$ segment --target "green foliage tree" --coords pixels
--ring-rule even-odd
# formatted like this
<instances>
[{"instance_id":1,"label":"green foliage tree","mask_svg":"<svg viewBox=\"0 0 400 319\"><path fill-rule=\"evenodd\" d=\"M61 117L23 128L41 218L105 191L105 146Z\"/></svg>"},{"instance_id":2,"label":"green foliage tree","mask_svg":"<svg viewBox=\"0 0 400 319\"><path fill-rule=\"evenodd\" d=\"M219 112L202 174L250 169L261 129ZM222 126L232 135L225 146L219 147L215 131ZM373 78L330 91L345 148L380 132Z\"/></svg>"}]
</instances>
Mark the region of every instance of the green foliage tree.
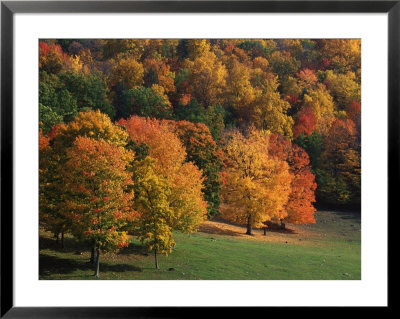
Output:
<instances>
[{"instance_id":1,"label":"green foliage tree","mask_svg":"<svg viewBox=\"0 0 400 319\"><path fill-rule=\"evenodd\" d=\"M107 114L112 120L115 116L115 111L114 109L108 100L107 95L107 87L101 75L97 73L92 73L87 75L80 73L67 72L58 75L65 87L77 101L78 108L88 108L94 110L99 110L103 113Z\"/></svg>"},{"instance_id":2,"label":"green foliage tree","mask_svg":"<svg viewBox=\"0 0 400 319\"><path fill-rule=\"evenodd\" d=\"M62 117L62 121L67 122L71 121L78 113L78 107L76 99L70 91L64 86L62 82L57 75L49 74L45 72L40 72L39 93L39 103L50 108L52 112Z\"/></svg>"},{"instance_id":3,"label":"green foliage tree","mask_svg":"<svg viewBox=\"0 0 400 319\"><path fill-rule=\"evenodd\" d=\"M46 106L42 104L39 104L39 128L46 134L50 132L52 127L59 123L63 123L63 117L55 112L51 107Z\"/></svg>"},{"instance_id":4,"label":"green foliage tree","mask_svg":"<svg viewBox=\"0 0 400 319\"><path fill-rule=\"evenodd\" d=\"M135 115L162 119L163 118L170 118L172 115L172 109L165 96L158 93L154 88L139 87L122 92L121 102L118 106L118 116L125 118Z\"/></svg>"},{"instance_id":5,"label":"green foliage tree","mask_svg":"<svg viewBox=\"0 0 400 319\"><path fill-rule=\"evenodd\" d=\"M189 162L193 162L203 173L205 179L203 193L208 204L207 210L209 218L219 214L221 182L220 172L223 165L222 160L222 152L218 147L216 143L213 139L208 128L204 125L200 123L194 124L187 121L180 121L176 122L172 121L168 123L170 124L174 132L178 135L186 150L187 155L186 160Z\"/></svg>"},{"instance_id":6,"label":"green foliage tree","mask_svg":"<svg viewBox=\"0 0 400 319\"><path fill-rule=\"evenodd\" d=\"M205 108L193 98L186 106L179 102L178 106L174 110L174 118L177 120L184 120L189 121L193 123L202 123L206 125L209 129L212 135L214 140L219 140L221 134L225 126L224 122L225 114L226 114L225 109L221 106L210 106L207 108Z\"/></svg>"}]
</instances>

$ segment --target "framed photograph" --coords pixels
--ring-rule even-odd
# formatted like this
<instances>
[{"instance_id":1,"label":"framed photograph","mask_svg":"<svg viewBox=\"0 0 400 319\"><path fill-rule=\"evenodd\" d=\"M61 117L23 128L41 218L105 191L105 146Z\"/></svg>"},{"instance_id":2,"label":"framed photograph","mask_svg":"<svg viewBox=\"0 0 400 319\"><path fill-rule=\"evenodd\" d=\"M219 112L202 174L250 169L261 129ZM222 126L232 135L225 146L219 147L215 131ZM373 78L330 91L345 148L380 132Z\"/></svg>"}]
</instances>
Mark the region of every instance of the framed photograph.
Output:
<instances>
[{"instance_id":1,"label":"framed photograph","mask_svg":"<svg viewBox=\"0 0 400 319\"><path fill-rule=\"evenodd\" d=\"M194 309L205 316L211 306L216 313L230 307L272 307L266 311L283 307L389 307L388 239L389 213L398 184L400 3L393 1L1 1L1 317L39 317L187 317Z\"/></svg>"}]
</instances>

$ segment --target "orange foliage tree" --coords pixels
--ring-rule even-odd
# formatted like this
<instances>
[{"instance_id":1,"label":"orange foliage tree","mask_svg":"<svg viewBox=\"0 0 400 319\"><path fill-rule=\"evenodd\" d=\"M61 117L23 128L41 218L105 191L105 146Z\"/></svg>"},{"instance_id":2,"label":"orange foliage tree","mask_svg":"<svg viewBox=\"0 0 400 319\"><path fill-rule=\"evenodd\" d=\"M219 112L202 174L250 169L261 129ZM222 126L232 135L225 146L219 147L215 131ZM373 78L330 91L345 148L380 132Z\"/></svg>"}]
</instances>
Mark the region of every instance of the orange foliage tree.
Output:
<instances>
[{"instance_id":1,"label":"orange foliage tree","mask_svg":"<svg viewBox=\"0 0 400 319\"><path fill-rule=\"evenodd\" d=\"M296 224L304 224L315 223L314 214L316 210L313 205L315 201L315 192L317 185L315 181L315 177L311 170L309 157L305 150L281 136L274 134L270 135L269 151L270 155L288 163L290 172L293 177L291 184L291 189L288 200L284 208L287 216L280 220L283 228L286 222Z\"/></svg>"},{"instance_id":2,"label":"orange foliage tree","mask_svg":"<svg viewBox=\"0 0 400 319\"><path fill-rule=\"evenodd\" d=\"M157 84L164 88L166 93L173 92L175 91L175 87L174 80L171 73L170 66L161 60L157 60L153 58L149 58L143 61L143 65L146 71L145 76L145 84L150 88L153 84Z\"/></svg>"},{"instance_id":3,"label":"orange foliage tree","mask_svg":"<svg viewBox=\"0 0 400 319\"><path fill-rule=\"evenodd\" d=\"M42 224L56 235L61 234L63 240L63 234L71 229L71 219L66 219L62 212L65 208L64 188L65 184L63 168L68 158L66 150L73 145L76 138L81 136L92 138L98 140L104 140L120 148L126 147L128 135L122 128L113 124L108 116L98 111L80 112L75 120L67 124L59 124L53 127L46 143L46 138L40 135L39 163L40 183L40 197L39 208Z\"/></svg>"},{"instance_id":4,"label":"orange foliage tree","mask_svg":"<svg viewBox=\"0 0 400 319\"><path fill-rule=\"evenodd\" d=\"M65 199L63 213L71 222L72 232L76 237L92 243L96 251L95 276L99 278L100 251L115 251L128 245L127 231L123 231L123 227L130 221L137 217L137 213L132 208L133 193L130 188L132 184L132 173L127 170L128 163L133 160L133 153L101 139L97 140L86 137L78 136L74 141L72 146L66 150L67 160L61 169L64 185L62 194Z\"/></svg>"}]
</instances>

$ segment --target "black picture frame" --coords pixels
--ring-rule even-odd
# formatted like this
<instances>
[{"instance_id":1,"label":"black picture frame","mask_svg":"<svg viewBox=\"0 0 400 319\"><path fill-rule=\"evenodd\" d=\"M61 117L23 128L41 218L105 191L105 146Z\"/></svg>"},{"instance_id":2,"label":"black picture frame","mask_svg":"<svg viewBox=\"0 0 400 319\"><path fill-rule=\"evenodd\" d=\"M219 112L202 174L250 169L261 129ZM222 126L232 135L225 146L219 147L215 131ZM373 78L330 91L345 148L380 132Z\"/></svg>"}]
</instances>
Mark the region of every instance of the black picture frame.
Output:
<instances>
[{"instance_id":1,"label":"black picture frame","mask_svg":"<svg viewBox=\"0 0 400 319\"><path fill-rule=\"evenodd\" d=\"M264 12L273 13L388 13L388 68L388 148L389 152L388 173L388 197L389 211L398 210L395 200L399 183L399 135L400 69L400 1L369 1L361 0L359 1L1 1L1 283L1 317L10 318L106 318L161 317L167 318L190 317L194 314L199 315L227 315L227 309L215 309L204 308L195 310L182 307L161 308L101 307L75 307L55 308L39 307L33 308L15 307L13 301L13 154L13 21L15 13L124 13L129 12L144 13L148 12L169 13L221 13L225 12L250 13ZM305 314L308 309L300 308L296 312ZM264 313L270 315L273 308ZM261 308L256 311L265 312Z\"/></svg>"}]
</instances>

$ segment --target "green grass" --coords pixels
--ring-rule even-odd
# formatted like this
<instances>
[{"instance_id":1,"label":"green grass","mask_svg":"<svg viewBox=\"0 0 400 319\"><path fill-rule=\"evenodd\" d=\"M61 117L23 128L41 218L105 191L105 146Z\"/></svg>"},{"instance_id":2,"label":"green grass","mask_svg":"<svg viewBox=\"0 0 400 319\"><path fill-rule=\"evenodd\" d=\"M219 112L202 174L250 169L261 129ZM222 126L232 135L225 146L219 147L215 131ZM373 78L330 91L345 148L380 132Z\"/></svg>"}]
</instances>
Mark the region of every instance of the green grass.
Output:
<instances>
[{"instance_id":1,"label":"green grass","mask_svg":"<svg viewBox=\"0 0 400 319\"><path fill-rule=\"evenodd\" d=\"M304 225L296 228L307 232L310 236L306 237L300 234L282 233L278 234L268 233L271 238L286 239L288 241L265 241L225 235L220 235L200 232L190 235L175 233L176 249L168 256L159 256L160 271L155 269L153 254L147 253L137 240L133 239L131 245L117 254L106 254L102 256L100 267L100 279L116 279L141 280L145 279L166 280L193 280L202 279L249 280L253 279L270 280L308 280L312 279L323 280L335 280L361 279L361 223L359 214L334 212L317 212L317 225ZM41 232L39 274L39 279L76 279L81 280L94 279L92 267L88 262L90 253L82 247L71 237L67 235L65 249L57 248L50 233Z\"/></svg>"}]
</instances>

